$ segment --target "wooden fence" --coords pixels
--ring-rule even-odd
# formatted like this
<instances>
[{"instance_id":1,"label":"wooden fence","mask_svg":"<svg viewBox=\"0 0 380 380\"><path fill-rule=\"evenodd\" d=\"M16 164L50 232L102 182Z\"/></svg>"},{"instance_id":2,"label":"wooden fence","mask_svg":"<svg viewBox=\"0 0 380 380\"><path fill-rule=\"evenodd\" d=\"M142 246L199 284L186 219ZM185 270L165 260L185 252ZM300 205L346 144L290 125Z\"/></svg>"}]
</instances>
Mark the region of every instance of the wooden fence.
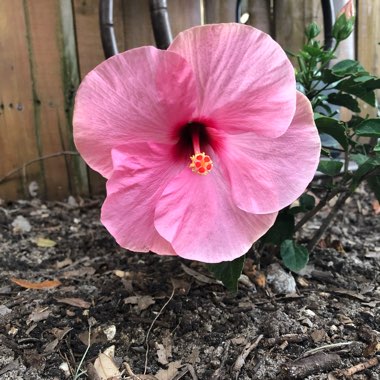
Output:
<instances>
[{"instance_id":1,"label":"wooden fence","mask_svg":"<svg viewBox=\"0 0 380 380\"><path fill-rule=\"evenodd\" d=\"M7 200L29 197L33 194L47 199L62 199L70 194L91 195L104 192L104 179L88 169L80 158L74 154L71 123L74 95L81 78L104 59L100 40L98 6L98 0L0 0L0 198ZM250 17L247 23L255 26L271 34L286 49L295 51L301 47L304 40L303 33L304 26L312 20L322 21L320 0L246 0L244 4ZM119 51L154 43L148 8L148 0L114 0L114 19ZM173 35L192 26L205 23L234 21L235 0L167 0ZM358 23L356 33L357 56L370 72L380 74L380 0L358 0Z\"/></svg>"}]
</instances>

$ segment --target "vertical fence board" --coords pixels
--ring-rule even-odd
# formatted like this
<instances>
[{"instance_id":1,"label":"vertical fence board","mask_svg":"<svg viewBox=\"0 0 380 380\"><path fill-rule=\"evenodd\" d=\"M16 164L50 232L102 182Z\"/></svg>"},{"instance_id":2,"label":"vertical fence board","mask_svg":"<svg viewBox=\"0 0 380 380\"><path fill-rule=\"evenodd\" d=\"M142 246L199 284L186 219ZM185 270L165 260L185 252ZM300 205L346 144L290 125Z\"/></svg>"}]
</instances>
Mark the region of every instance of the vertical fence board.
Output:
<instances>
[{"instance_id":1,"label":"vertical fence board","mask_svg":"<svg viewBox=\"0 0 380 380\"><path fill-rule=\"evenodd\" d=\"M9 172L38 157L38 146L33 128L35 113L32 80L29 61L29 50L26 25L22 0L15 0L11 2L7 1L0 1L0 76L1 80L0 91L0 177L5 176ZM25 196L26 186L22 180L22 173L18 172L0 185L0 198L7 199L14 199ZM27 167L27 175L26 182L36 180L42 187L42 182L39 172L39 162Z\"/></svg>"},{"instance_id":2,"label":"vertical fence board","mask_svg":"<svg viewBox=\"0 0 380 380\"><path fill-rule=\"evenodd\" d=\"M208 24L212 23L229 22L235 22L236 1L224 0L203 0L205 15L205 23Z\"/></svg>"},{"instance_id":3,"label":"vertical fence board","mask_svg":"<svg viewBox=\"0 0 380 380\"><path fill-rule=\"evenodd\" d=\"M73 0L73 6L75 18L75 28L76 32L78 56L80 76L82 80L87 73L104 60L104 54L102 48L99 25L99 17L98 0ZM105 181L101 175L89 169L88 172L88 177L90 192L94 195L104 193Z\"/></svg>"},{"instance_id":4,"label":"vertical fence board","mask_svg":"<svg viewBox=\"0 0 380 380\"><path fill-rule=\"evenodd\" d=\"M357 42L357 53L358 59L367 71L380 77L380 0L360 0L358 3ZM372 116L376 116L376 110L366 104L362 103L363 115L369 114ZM380 103L380 91L377 89L377 98Z\"/></svg>"},{"instance_id":5,"label":"vertical fence board","mask_svg":"<svg viewBox=\"0 0 380 380\"><path fill-rule=\"evenodd\" d=\"M30 39L30 58L34 83L35 95L37 99L36 109L37 114L34 127L40 147L40 155L45 156L65 151L72 150L71 139L71 132L68 126L68 120L71 112L69 103L65 96L66 84L70 86L68 75L64 67L63 50L64 44L62 40L63 33L61 19L62 8L71 6L71 0L52 1L48 0L25 0L24 5ZM70 167L72 163L72 157L66 156L61 156L42 160L43 173L45 181L45 191L42 196L54 199L61 199L68 194L74 191ZM75 92L72 88L72 97Z\"/></svg>"},{"instance_id":6,"label":"vertical fence board","mask_svg":"<svg viewBox=\"0 0 380 380\"><path fill-rule=\"evenodd\" d=\"M305 41L304 30L306 25L313 21L317 22L321 27L323 24L323 18L320 0L275 0L274 15L275 26L274 35L275 40L286 50L293 52L297 52L301 48ZM323 38L323 29L321 32L321 38ZM291 58L291 59L295 65L295 61Z\"/></svg>"},{"instance_id":7,"label":"vertical fence board","mask_svg":"<svg viewBox=\"0 0 380 380\"><path fill-rule=\"evenodd\" d=\"M173 36L174 37L179 33L184 30L197 25L201 24L200 4L200 0L168 0L168 9L170 22L172 30Z\"/></svg>"},{"instance_id":8,"label":"vertical fence board","mask_svg":"<svg viewBox=\"0 0 380 380\"><path fill-rule=\"evenodd\" d=\"M250 16L248 20L247 24L255 27L269 34L272 34L272 30L270 12L270 1L264 0L248 0L247 5L247 11Z\"/></svg>"}]
</instances>

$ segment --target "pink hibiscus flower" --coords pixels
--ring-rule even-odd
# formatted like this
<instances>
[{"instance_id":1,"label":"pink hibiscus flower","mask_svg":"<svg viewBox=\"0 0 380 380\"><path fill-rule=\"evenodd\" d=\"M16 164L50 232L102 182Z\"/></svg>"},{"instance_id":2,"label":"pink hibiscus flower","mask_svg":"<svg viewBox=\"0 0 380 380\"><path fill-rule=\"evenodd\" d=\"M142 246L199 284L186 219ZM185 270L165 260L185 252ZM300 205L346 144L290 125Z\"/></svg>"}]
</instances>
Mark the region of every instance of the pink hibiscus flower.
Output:
<instances>
[{"instance_id":1,"label":"pink hibiscus flower","mask_svg":"<svg viewBox=\"0 0 380 380\"><path fill-rule=\"evenodd\" d=\"M313 113L309 102L303 94L296 92L293 68L280 46L267 35L251 27L238 24L216 24L192 28L180 34L165 52L149 46L137 48L115 56L102 63L85 77L76 96L74 119L74 135L77 148L88 164L107 178L107 197L102 207L101 221L121 246L133 251L143 252L152 251L162 255L175 255L204 262L213 263L232 260L242 255L273 225L278 211L299 197L313 177L319 160L320 142L313 120Z\"/></svg>"}]
</instances>

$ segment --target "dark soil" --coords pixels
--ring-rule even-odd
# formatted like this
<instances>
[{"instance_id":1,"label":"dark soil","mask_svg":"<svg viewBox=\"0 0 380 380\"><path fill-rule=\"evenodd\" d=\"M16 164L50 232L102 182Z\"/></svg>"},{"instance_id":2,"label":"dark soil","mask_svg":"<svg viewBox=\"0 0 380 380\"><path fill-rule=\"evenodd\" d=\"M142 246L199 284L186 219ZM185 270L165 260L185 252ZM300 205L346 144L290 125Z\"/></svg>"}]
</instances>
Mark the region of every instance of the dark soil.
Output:
<instances>
[{"instance_id":1,"label":"dark soil","mask_svg":"<svg viewBox=\"0 0 380 380\"><path fill-rule=\"evenodd\" d=\"M278 267L268 264L280 262L275 253L264 252L259 263L256 255L249 261L237 294L231 294L215 281L203 265L176 258L126 252L117 246L99 221L100 201L84 201L78 205L72 199L67 203L44 203L38 200L17 202L0 206L0 379L72 379L81 362L87 374L77 378L99 379L99 372L94 362L104 350L114 345L113 363L126 379L155 379L144 376L133 377L131 373L156 375L158 379L330 379L380 379L380 259L380 219L375 214L370 198L363 190L352 198L346 211L339 214L334 225L316 250L302 276L293 274L298 288L294 294L276 294L275 287L264 284L268 271L278 271ZM17 285L12 279L20 279L35 283L47 280L59 280L61 285L48 289L30 289ZM306 226L300 240L310 237L323 219L323 214ZM13 222L21 215L31 224L30 232ZM349 369L352 373L360 362L365 366L352 377L342 371ZM149 346L146 366L144 357ZM89 330L90 344L87 352Z\"/></svg>"}]
</instances>

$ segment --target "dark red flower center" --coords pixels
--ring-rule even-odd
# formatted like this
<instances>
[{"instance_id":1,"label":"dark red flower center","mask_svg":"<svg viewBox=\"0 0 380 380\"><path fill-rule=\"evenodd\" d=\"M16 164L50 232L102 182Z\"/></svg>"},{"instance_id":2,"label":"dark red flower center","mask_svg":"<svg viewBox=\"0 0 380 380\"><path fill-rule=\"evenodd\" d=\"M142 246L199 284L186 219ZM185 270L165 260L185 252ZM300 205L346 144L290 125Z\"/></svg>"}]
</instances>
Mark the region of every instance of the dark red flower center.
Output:
<instances>
[{"instance_id":1,"label":"dark red flower center","mask_svg":"<svg viewBox=\"0 0 380 380\"><path fill-rule=\"evenodd\" d=\"M177 148L181 155L184 153L190 155L190 161L189 168L191 168L193 172L202 175L207 175L213 169L213 162L210 156L204 152L211 147L213 148L216 143L210 133L211 128L207 126L207 124L202 122L192 121L183 126L179 130L179 138Z\"/></svg>"}]
</instances>

